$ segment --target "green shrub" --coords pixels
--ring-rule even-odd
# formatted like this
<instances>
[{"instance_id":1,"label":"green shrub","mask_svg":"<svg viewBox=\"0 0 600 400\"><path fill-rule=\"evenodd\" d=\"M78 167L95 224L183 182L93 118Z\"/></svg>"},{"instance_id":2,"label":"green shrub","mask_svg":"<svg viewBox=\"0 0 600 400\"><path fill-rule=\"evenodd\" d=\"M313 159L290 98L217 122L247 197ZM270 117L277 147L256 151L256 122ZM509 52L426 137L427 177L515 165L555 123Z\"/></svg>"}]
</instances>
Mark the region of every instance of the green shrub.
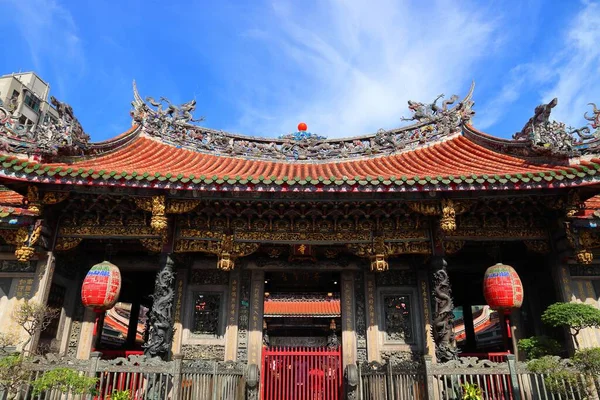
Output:
<instances>
[{"instance_id":1,"label":"green shrub","mask_svg":"<svg viewBox=\"0 0 600 400\"><path fill-rule=\"evenodd\" d=\"M561 303L559 302L551 305L546 309L541 318L543 323L555 327L565 327L570 329L570 332L575 342L576 348L579 348L577 336L582 329L590 327L600 328L600 310L589 304L579 303Z\"/></svg>"},{"instance_id":2,"label":"green shrub","mask_svg":"<svg viewBox=\"0 0 600 400\"><path fill-rule=\"evenodd\" d=\"M462 399L465 400L483 400L482 390L481 389L477 384L465 383L461 385L463 393Z\"/></svg>"},{"instance_id":3,"label":"green shrub","mask_svg":"<svg viewBox=\"0 0 600 400\"><path fill-rule=\"evenodd\" d=\"M525 352L527 356L527 360L537 359L549 355L559 355L562 349L560 344L557 340L544 336L534 336L529 338L518 340L518 346L519 350Z\"/></svg>"},{"instance_id":4,"label":"green shrub","mask_svg":"<svg viewBox=\"0 0 600 400\"><path fill-rule=\"evenodd\" d=\"M131 395L128 389L124 391L119 391L115 392L110 395L110 400L131 400Z\"/></svg>"},{"instance_id":5,"label":"green shrub","mask_svg":"<svg viewBox=\"0 0 600 400\"><path fill-rule=\"evenodd\" d=\"M57 390L62 393L81 394L94 394L97 379L83 375L76 371L66 368L58 368L46 372L41 376L32 382L33 394L37 395L49 390Z\"/></svg>"},{"instance_id":6,"label":"green shrub","mask_svg":"<svg viewBox=\"0 0 600 400\"><path fill-rule=\"evenodd\" d=\"M19 354L15 354L0 358L0 388L4 390L8 395L8 399L11 399L15 397L22 385L29 381L31 374L32 373L23 367L23 357Z\"/></svg>"},{"instance_id":7,"label":"green shrub","mask_svg":"<svg viewBox=\"0 0 600 400\"><path fill-rule=\"evenodd\" d=\"M576 371L568 368L565 364L565 362L558 357L552 356L545 356L538 359L531 360L527 364L529 370L534 373L544 375L544 382L547 390L553 393L561 395L568 395L570 388L576 387L579 383L578 375Z\"/></svg>"},{"instance_id":8,"label":"green shrub","mask_svg":"<svg viewBox=\"0 0 600 400\"><path fill-rule=\"evenodd\" d=\"M572 359L574 366L584 374L595 375L600 375L600 348L588 348L586 349L578 350L575 354Z\"/></svg>"}]
</instances>

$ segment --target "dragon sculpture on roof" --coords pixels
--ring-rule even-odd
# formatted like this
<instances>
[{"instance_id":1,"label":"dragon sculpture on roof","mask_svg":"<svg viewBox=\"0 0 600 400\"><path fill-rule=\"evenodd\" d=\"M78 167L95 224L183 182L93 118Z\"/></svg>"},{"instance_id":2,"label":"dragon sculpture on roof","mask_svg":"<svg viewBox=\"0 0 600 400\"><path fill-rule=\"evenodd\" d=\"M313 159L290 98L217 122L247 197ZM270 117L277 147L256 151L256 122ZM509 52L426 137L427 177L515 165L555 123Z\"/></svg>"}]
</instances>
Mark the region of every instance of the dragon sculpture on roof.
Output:
<instances>
[{"instance_id":1,"label":"dragon sculpture on roof","mask_svg":"<svg viewBox=\"0 0 600 400\"><path fill-rule=\"evenodd\" d=\"M592 116L588 116L587 111L583 117L590 122L589 126L578 128L567 127L565 123L555 121L550 119L552 109L558 104L557 98L553 98L549 103L540 105L535 108L534 114L525 125L521 131L514 134L513 139L520 141L526 141L530 143L531 150L536 154L559 157L573 157L597 152L600 148L600 111L594 103L589 103L593 108L593 112Z\"/></svg>"},{"instance_id":2,"label":"dragon sculpture on roof","mask_svg":"<svg viewBox=\"0 0 600 400\"><path fill-rule=\"evenodd\" d=\"M68 156L84 154L90 142L90 137L84 131L78 120L75 116L72 107L66 103L61 102L52 96L51 103L57 110L59 119L49 118L43 122L33 125L26 125L19 123L18 116L14 115L15 109L10 107L6 108L0 104L0 142L1 150L10 153L17 153L35 155L47 155L51 156L62 155Z\"/></svg>"},{"instance_id":3,"label":"dragon sculpture on roof","mask_svg":"<svg viewBox=\"0 0 600 400\"><path fill-rule=\"evenodd\" d=\"M143 133L158 138L167 143L188 148L196 151L248 158L294 161L301 160L322 161L348 159L384 154L413 149L425 143L438 140L461 131L462 124L468 122L473 114L472 107L474 103L471 99L474 88L473 84L466 98L454 105L458 100L458 96L453 96L437 105L441 95L430 105L409 100L409 109L414 116L402 120L417 121L413 125L391 130L380 130L375 134L342 139L330 139L304 131L287 134L275 139L249 137L201 127L193 123L204 119L193 119L192 113L197 103L192 101L176 107L166 99L161 97L159 102L148 96L145 101L139 94L134 81L133 85L134 97L132 115L134 124L139 125Z\"/></svg>"}]
</instances>

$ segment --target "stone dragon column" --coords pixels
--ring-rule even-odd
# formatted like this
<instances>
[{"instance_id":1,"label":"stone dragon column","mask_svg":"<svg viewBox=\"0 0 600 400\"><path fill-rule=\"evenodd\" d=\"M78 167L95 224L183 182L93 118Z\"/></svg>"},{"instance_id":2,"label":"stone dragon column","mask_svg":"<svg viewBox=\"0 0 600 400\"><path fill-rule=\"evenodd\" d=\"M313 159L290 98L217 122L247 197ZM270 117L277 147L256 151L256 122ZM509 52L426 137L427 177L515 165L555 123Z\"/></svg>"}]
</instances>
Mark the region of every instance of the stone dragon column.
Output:
<instances>
[{"instance_id":1,"label":"stone dragon column","mask_svg":"<svg viewBox=\"0 0 600 400\"><path fill-rule=\"evenodd\" d=\"M447 264L443 257L437 256L432 258L431 264L433 291L433 334L436 347L436 357L439 362L446 362L457 358L457 350L454 329L454 307L449 277L446 268Z\"/></svg>"}]
</instances>

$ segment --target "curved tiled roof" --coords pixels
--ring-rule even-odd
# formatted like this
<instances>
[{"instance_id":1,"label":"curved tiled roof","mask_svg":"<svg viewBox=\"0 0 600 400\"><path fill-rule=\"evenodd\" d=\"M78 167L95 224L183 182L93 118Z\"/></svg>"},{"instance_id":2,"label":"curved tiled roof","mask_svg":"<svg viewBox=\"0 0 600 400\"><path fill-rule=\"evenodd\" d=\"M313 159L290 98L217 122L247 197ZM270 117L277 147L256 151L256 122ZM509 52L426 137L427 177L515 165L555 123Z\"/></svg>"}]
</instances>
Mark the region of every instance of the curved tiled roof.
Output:
<instances>
[{"instance_id":1,"label":"curved tiled roof","mask_svg":"<svg viewBox=\"0 0 600 400\"><path fill-rule=\"evenodd\" d=\"M332 300L314 301L281 301L277 300L273 301L265 301L264 306L264 312L265 316L275 317L280 316L299 316L332 317L340 316L340 299L330 299Z\"/></svg>"},{"instance_id":2,"label":"curved tiled roof","mask_svg":"<svg viewBox=\"0 0 600 400\"><path fill-rule=\"evenodd\" d=\"M366 191L401 186L427 186L428 190L455 190L457 184L471 190L479 186L489 189L491 184L503 189L509 185L542 187L552 185L576 185L596 183L595 174L600 168L600 159L580 160L578 164L554 163L494 151L459 133L441 141L395 154L359 159L318 163L307 161L268 161L204 153L177 147L143 135L138 135L127 144L109 152L93 157L76 159L72 162L52 163L37 163L10 156L0 157L3 167L0 174L8 178L32 181L81 185L100 185L193 188L204 185L241 185L250 189L256 184L286 187L297 185L327 187L334 191L341 187L360 186Z\"/></svg>"},{"instance_id":3,"label":"curved tiled roof","mask_svg":"<svg viewBox=\"0 0 600 400\"><path fill-rule=\"evenodd\" d=\"M35 214L27 209L23 207L23 196L18 193L4 188L0 188L0 219L9 216L32 216Z\"/></svg>"}]
</instances>

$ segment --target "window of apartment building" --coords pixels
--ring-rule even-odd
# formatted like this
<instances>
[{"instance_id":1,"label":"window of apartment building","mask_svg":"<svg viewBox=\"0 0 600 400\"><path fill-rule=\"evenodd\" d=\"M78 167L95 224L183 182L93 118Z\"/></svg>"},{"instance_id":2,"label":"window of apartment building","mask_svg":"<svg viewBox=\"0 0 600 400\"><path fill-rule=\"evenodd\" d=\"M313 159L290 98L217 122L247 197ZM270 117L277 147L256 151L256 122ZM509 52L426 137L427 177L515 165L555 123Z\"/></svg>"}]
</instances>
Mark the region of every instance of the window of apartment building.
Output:
<instances>
[{"instance_id":1,"label":"window of apartment building","mask_svg":"<svg viewBox=\"0 0 600 400\"><path fill-rule=\"evenodd\" d=\"M15 90L14 89L11 97L11 98L15 98L15 99L19 97L20 93L19 91Z\"/></svg>"},{"instance_id":2,"label":"window of apartment building","mask_svg":"<svg viewBox=\"0 0 600 400\"><path fill-rule=\"evenodd\" d=\"M34 112L39 112L40 108L40 100L35 96L31 94L27 94L25 97L24 103L31 108Z\"/></svg>"}]
</instances>

